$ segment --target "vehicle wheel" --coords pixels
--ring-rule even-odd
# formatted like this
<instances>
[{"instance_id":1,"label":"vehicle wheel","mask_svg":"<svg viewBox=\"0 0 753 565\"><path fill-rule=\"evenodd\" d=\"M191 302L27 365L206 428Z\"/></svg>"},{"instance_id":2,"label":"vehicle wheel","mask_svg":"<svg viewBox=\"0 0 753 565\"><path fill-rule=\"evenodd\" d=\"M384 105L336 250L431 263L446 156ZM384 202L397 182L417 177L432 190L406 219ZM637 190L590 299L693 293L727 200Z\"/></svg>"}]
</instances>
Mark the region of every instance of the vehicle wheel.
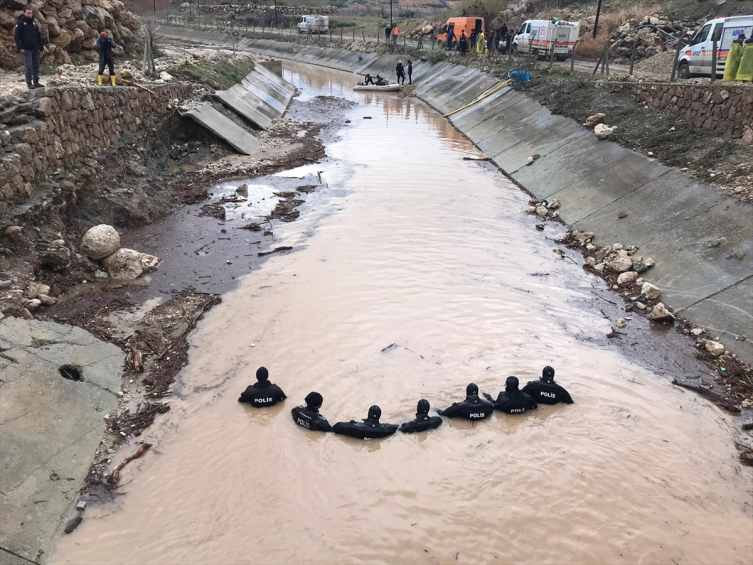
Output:
<instances>
[{"instance_id":1,"label":"vehicle wheel","mask_svg":"<svg viewBox=\"0 0 753 565\"><path fill-rule=\"evenodd\" d=\"M567 58L566 56L559 55L554 58L559 62L564 62L568 59Z\"/></svg>"},{"instance_id":2,"label":"vehicle wheel","mask_svg":"<svg viewBox=\"0 0 753 565\"><path fill-rule=\"evenodd\" d=\"M688 79L692 76L689 70L689 65L685 62L684 62L679 65L678 70L678 77L682 79Z\"/></svg>"}]
</instances>

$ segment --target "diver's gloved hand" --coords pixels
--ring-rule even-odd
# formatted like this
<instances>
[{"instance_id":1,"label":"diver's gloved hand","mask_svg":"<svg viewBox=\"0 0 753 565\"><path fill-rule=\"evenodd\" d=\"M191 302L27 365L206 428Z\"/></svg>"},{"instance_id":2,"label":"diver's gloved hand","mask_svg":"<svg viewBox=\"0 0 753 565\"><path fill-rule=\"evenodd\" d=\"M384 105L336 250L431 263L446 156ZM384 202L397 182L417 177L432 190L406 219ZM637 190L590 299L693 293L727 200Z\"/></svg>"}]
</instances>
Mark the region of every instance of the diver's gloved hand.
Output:
<instances>
[{"instance_id":1,"label":"diver's gloved hand","mask_svg":"<svg viewBox=\"0 0 753 565\"><path fill-rule=\"evenodd\" d=\"M494 400L491 395L487 393L483 393L484 398L486 398L489 402L494 403Z\"/></svg>"}]
</instances>

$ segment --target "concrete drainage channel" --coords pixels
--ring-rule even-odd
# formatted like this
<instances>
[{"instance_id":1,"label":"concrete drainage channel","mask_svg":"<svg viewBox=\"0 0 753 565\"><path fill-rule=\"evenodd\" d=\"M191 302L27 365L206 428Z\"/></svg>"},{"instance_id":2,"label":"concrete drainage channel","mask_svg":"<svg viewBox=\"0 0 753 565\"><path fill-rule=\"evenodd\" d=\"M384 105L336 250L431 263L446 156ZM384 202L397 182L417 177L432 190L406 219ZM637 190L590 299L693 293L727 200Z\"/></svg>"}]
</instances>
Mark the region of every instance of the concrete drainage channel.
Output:
<instances>
[{"instance_id":1,"label":"concrete drainage channel","mask_svg":"<svg viewBox=\"0 0 753 565\"><path fill-rule=\"evenodd\" d=\"M575 229L594 233L600 245L619 243L638 246L642 255L653 257L657 265L643 277L662 289L662 300L683 317L718 334L725 345L747 363L753 363L753 328L753 261L734 259L738 257L753 257L753 206L730 199L710 185L698 183L678 171L608 141L598 141L590 130L567 118L557 116L524 95L505 87L470 107L454 114L450 119L454 126L476 144L496 165L538 199L561 200L560 217ZM462 65L416 61L412 67L417 96L442 113L452 112L497 87L501 81L478 70ZM393 76L396 56L267 40L243 38L234 48L269 56L362 74ZM162 26L159 30L163 37L232 48L232 38L222 33ZM531 165L526 164L530 155L540 155Z\"/></svg>"}]
</instances>

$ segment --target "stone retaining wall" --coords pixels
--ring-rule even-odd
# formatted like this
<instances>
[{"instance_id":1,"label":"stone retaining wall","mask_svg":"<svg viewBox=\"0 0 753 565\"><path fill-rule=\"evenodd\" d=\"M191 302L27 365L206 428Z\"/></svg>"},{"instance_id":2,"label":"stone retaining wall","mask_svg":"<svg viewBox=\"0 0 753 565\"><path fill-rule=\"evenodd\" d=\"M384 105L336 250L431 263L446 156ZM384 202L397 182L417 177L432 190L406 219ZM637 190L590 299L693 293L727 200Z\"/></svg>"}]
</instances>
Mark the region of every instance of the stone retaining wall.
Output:
<instances>
[{"instance_id":1,"label":"stone retaining wall","mask_svg":"<svg viewBox=\"0 0 753 565\"><path fill-rule=\"evenodd\" d=\"M698 127L709 129L721 128L735 138L745 137L746 142L753 143L753 87L726 83L712 85L641 83L605 83L607 89L612 92L628 90L634 95L637 101L659 109L666 109L683 114L686 119Z\"/></svg>"},{"instance_id":2,"label":"stone retaining wall","mask_svg":"<svg viewBox=\"0 0 753 565\"><path fill-rule=\"evenodd\" d=\"M75 166L83 159L96 155L110 147L125 133L137 129L144 117L163 111L170 100L186 98L193 88L186 82L152 87L154 94L134 87L67 87L39 89L12 96L0 97L0 214L9 210L15 204L22 203L33 198L37 184L48 179L55 170Z\"/></svg>"}]
</instances>

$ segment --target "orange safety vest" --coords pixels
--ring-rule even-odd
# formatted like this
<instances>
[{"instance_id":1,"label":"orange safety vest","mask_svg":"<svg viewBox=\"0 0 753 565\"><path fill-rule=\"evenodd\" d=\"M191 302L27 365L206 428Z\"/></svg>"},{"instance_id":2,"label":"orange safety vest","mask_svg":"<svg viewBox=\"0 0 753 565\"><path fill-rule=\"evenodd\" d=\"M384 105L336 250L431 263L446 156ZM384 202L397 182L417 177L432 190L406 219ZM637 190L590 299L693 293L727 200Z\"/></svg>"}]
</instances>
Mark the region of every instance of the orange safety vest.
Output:
<instances>
[{"instance_id":1,"label":"orange safety vest","mask_svg":"<svg viewBox=\"0 0 753 565\"><path fill-rule=\"evenodd\" d=\"M398 36L399 32L398 33L398 29L396 26L393 28L393 32L392 32L394 36Z\"/></svg>"}]
</instances>

